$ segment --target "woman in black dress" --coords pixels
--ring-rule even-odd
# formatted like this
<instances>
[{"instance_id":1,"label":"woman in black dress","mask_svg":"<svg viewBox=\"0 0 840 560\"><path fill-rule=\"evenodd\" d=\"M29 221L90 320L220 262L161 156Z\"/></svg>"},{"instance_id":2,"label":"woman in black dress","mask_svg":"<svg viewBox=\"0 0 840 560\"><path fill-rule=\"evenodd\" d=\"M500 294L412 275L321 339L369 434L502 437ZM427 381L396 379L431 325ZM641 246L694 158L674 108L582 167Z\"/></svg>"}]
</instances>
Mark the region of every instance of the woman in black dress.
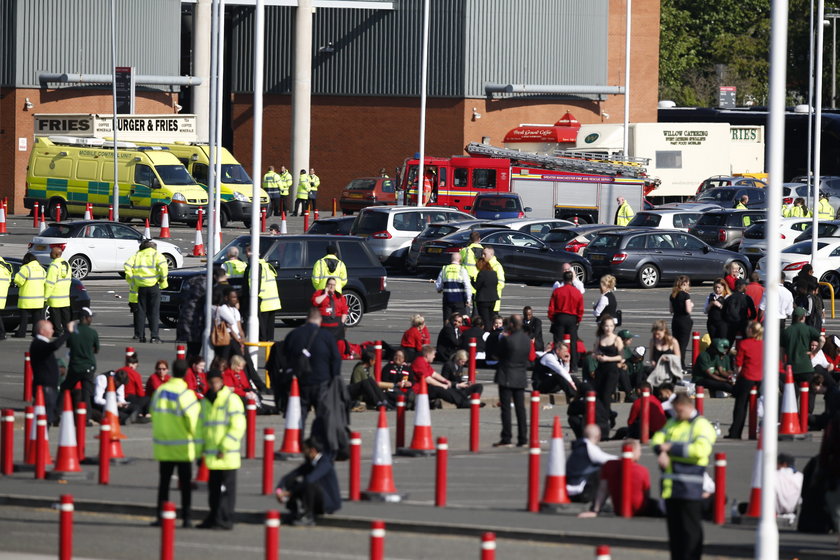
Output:
<instances>
[{"instance_id":1,"label":"woman in black dress","mask_svg":"<svg viewBox=\"0 0 840 560\"><path fill-rule=\"evenodd\" d=\"M482 319L486 330L490 330L492 323L491 319L494 314L494 309L496 302L499 298L497 286L498 284L498 277L496 273L484 258L479 258L476 263L478 272L473 282L475 293L474 299L476 303L477 313Z\"/></svg>"},{"instance_id":2,"label":"woman in black dress","mask_svg":"<svg viewBox=\"0 0 840 560\"><path fill-rule=\"evenodd\" d=\"M619 365L623 363L623 340L615 334L615 320L611 317L603 314L596 333L598 338L595 342L593 355L598 364L595 371L594 382L597 397L609 412L612 398L617 386L619 375Z\"/></svg>"},{"instance_id":3,"label":"woman in black dress","mask_svg":"<svg viewBox=\"0 0 840 560\"><path fill-rule=\"evenodd\" d=\"M691 337L693 322L691 315L693 308L693 303L690 298L690 279L684 275L680 275L676 280L670 296L670 310L672 314L672 323L671 330L675 339L677 339L680 351L682 366L685 370L685 362L686 350Z\"/></svg>"},{"instance_id":4,"label":"woman in black dress","mask_svg":"<svg viewBox=\"0 0 840 560\"><path fill-rule=\"evenodd\" d=\"M712 340L720 338L727 338L727 323L724 317L723 310L724 300L731 294L724 278L717 278L714 282L712 291L707 298L705 306L705 312L707 315L707 332Z\"/></svg>"}]
</instances>

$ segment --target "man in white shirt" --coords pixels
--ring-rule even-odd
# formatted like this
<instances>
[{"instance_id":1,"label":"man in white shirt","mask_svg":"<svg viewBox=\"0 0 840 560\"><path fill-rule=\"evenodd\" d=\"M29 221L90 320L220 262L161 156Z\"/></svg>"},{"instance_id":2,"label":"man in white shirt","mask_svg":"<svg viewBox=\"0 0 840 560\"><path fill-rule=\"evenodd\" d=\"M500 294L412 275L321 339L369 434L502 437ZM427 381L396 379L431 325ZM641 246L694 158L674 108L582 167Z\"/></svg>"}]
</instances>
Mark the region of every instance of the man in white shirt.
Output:
<instances>
[{"instance_id":1,"label":"man in white shirt","mask_svg":"<svg viewBox=\"0 0 840 560\"><path fill-rule=\"evenodd\" d=\"M550 394L561 390L566 394L567 404L576 395L578 382L569 372L571 357L568 347L563 343L556 345L553 350L545 353L538 361L533 371L532 382L533 389L544 394Z\"/></svg>"},{"instance_id":2,"label":"man in white shirt","mask_svg":"<svg viewBox=\"0 0 840 560\"><path fill-rule=\"evenodd\" d=\"M795 514L796 507L800 500L803 481L803 474L796 471L794 457L785 453L780 453L777 458L776 503L776 514L780 516Z\"/></svg>"},{"instance_id":3,"label":"man in white shirt","mask_svg":"<svg viewBox=\"0 0 840 560\"><path fill-rule=\"evenodd\" d=\"M573 441L571 451L566 464L567 492L571 501L587 503L593 500L599 484L600 471L602 464L618 458L614 455L604 452L598 445L601 438L601 431L597 424L592 424L584 427L583 438Z\"/></svg>"},{"instance_id":4,"label":"man in white shirt","mask_svg":"<svg viewBox=\"0 0 840 560\"><path fill-rule=\"evenodd\" d=\"M785 276L782 272L778 290L779 310L780 332L784 331L787 317L791 316L794 308L793 301L793 294L784 286ZM766 304L767 292L766 289L759 304L760 314L759 321L764 321L764 316L766 309Z\"/></svg>"},{"instance_id":5,"label":"man in white shirt","mask_svg":"<svg viewBox=\"0 0 840 560\"><path fill-rule=\"evenodd\" d=\"M578 289L581 294L584 294L585 290L584 284L578 279L577 275L575 275L572 283L574 287ZM572 271L571 264L567 262L562 264L561 279L563 274L567 271ZM554 283L552 287L552 291L557 288L565 284L559 280Z\"/></svg>"},{"instance_id":6,"label":"man in white shirt","mask_svg":"<svg viewBox=\"0 0 840 560\"><path fill-rule=\"evenodd\" d=\"M95 387L93 395L93 403L95 411L99 413L104 422L107 402L107 387L109 377L113 377L114 381L116 398L117 410L121 424L129 424L137 420L140 411L140 407L136 407L131 403L127 402L125 398L125 383L127 379L127 373L123 370L118 370L103 374L97 375L95 379Z\"/></svg>"}]
</instances>

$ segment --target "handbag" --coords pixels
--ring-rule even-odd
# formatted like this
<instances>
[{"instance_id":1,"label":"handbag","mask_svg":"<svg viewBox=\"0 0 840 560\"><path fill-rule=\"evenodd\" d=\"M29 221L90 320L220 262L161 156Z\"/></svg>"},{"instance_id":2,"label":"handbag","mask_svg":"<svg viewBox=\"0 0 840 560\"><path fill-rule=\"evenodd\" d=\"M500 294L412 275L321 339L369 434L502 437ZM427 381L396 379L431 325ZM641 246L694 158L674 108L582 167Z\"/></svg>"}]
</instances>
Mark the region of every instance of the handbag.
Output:
<instances>
[{"instance_id":1,"label":"handbag","mask_svg":"<svg viewBox=\"0 0 840 560\"><path fill-rule=\"evenodd\" d=\"M210 336L210 342L212 345L217 347L222 346L226 346L230 344L231 337L227 326L225 322L221 320L217 311L216 315L214 318L214 324Z\"/></svg>"}]
</instances>

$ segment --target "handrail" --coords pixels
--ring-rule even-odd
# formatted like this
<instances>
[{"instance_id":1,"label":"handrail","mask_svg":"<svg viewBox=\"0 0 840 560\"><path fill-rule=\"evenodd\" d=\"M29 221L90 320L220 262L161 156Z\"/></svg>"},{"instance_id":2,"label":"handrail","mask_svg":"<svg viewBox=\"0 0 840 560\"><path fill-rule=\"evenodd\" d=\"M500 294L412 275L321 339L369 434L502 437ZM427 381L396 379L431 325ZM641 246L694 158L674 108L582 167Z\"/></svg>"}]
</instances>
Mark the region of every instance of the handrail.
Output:
<instances>
[{"instance_id":1,"label":"handrail","mask_svg":"<svg viewBox=\"0 0 840 560\"><path fill-rule=\"evenodd\" d=\"M265 348L265 364L267 364L270 356L271 348L274 344L274 341L266 341L264 342L245 342L244 346ZM266 368L265 380L265 384L267 388L271 388L270 377Z\"/></svg>"},{"instance_id":2,"label":"handrail","mask_svg":"<svg viewBox=\"0 0 840 560\"><path fill-rule=\"evenodd\" d=\"M820 285L828 287L830 292L831 298L831 318L834 319L835 317L835 292L834 288L832 284L828 282L819 282Z\"/></svg>"}]
</instances>

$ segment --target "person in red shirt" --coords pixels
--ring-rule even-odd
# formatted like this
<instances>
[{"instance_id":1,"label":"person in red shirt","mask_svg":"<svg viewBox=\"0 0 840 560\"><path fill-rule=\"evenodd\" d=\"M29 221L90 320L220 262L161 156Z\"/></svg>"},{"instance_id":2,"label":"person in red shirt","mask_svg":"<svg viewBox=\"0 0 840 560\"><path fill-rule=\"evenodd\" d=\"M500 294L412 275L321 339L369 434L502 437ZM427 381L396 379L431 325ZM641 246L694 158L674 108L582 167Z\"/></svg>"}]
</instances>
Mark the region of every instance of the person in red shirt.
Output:
<instances>
[{"instance_id":1,"label":"person in red shirt","mask_svg":"<svg viewBox=\"0 0 840 560\"><path fill-rule=\"evenodd\" d=\"M425 379L430 400L439 399L452 403L461 408L467 398L452 387L452 383L434 370L431 364L434 360L436 352L435 348L428 343L422 347L419 355L415 358L411 364L411 369L414 375L414 389L417 390L420 379Z\"/></svg>"},{"instance_id":2,"label":"person in red shirt","mask_svg":"<svg viewBox=\"0 0 840 560\"><path fill-rule=\"evenodd\" d=\"M335 336L336 340L344 340L344 325L347 320L349 312L349 308L345 297L340 293L336 291L336 279L333 277L329 277L326 282L325 289L317 291L313 293L311 300L312 305L320 310L322 319L321 328L329 331Z\"/></svg>"},{"instance_id":3,"label":"person in red shirt","mask_svg":"<svg viewBox=\"0 0 840 560\"><path fill-rule=\"evenodd\" d=\"M148 378L145 389L147 395L153 395L156 390L159 387L169 379L169 370L168 363L164 360L158 360L155 365L155 372Z\"/></svg>"},{"instance_id":4,"label":"person in red shirt","mask_svg":"<svg viewBox=\"0 0 840 560\"><path fill-rule=\"evenodd\" d=\"M199 399L204 398L204 394L208 387L205 369L206 362L202 356L198 355L190 356L188 369L184 379L190 389L194 391Z\"/></svg>"},{"instance_id":5,"label":"person in red shirt","mask_svg":"<svg viewBox=\"0 0 840 560\"><path fill-rule=\"evenodd\" d=\"M578 326L584 316L584 307L583 296L573 284L575 278L573 270L563 272L563 284L554 289L549 302L548 317L552 324L550 329L553 335L554 345L562 343L565 335L569 335L571 342L571 354L570 373L576 373L579 361L578 348Z\"/></svg>"},{"instance_id":6,"label":"person in red shirt","mask_svg":"<svg viewBox=\"0 0 840 560\"><path fill-rule=\"evenodd\" d=\"M726 274L724 277L724 279L731 292L735 292L735 283L739 278L739 276L742 272L740 268L740 265L735 262L732 262L725 267Z\"/></svg>"},{"instance_id":7,"label":"person in red shirt","mask_svg":"<svg viewBox=\"0 0 840 560\"><path fill-rule=\"evenodd\" d=\"M749 282L746 287L745 291L747 295L753 301L755 310L759 310L761 301L763 298L765 289L760 282L760 277L758 272L754 272L750 274Z\"/></svg>"},{"instance_id":8,"label":"person in red shirt","mask_svg":"<svg viewBox=\"0 0 840 560\"><path fill-rule=\"evenodd\" d=\"M422 315L417 314L412 317L412 326L404 332L400 345L405 354L407 361L412 362L419 354L424 345L431 345L431 337L428 329L425 324L425 320Z\"/></svg>"},{"instance_id":9,"label":"person in red shirt","mask_svg":"<svg viewBox=\"0 0 840 560\"><path fill-rule=\"evenodd\" d=\"M148 407L150 399L146 394L141 374L137 371L139 367L139 360L136 352L132 352L126 355L125 362L125 366L116 371L125 372L126 380L124 391L126 401L131 404L140 411L139 419L148 417Z\"/></svg>"},{"instance_id":10,"label":"person in red shirt","mask_svg":"<svg viewBox=\"0 0 840 560\"><path fill-rule=\"evenodd\" d=\"M632 516L642 516L652 514L656 508L656 502L650 498L650 476L647 468L638 463L641 453L641 446L638 440L628 439L623 442L632 446L632 458L630 480L630 495ZM583 512L577 517L596 517L600 512L607 498L611 499L615 511L620 512L623 498L621 488L622 460L607 461L601 468L599 485L596 496L590 511Z\"/></svg>"},{"instance_id":11,"label":"person in red shirt","mask_svg":"<svg viewBox=\"0 0 840 560\"><path fill-rule=\"evenodd\" d=\"M759 322L753 321L748 326L746 331L747 337L737 344L736 369L737 378L733 390L735 399L733 407L733 419L727 439L741 439L743 429L749 405L749 392L754 387L759 389L763 378L763 327Z\"/></svg>"},{"instance_id":12,"label":"person in red shirt","mask_svg":"<svg viewBox=\"0 0 840 560\"><path fill-rule=\"evenodd\" d=\"M252 390L248 376L245 370L246 362L242 356L235 355L230 358L230 367L223 371L223 382L227 386L244 401L249 395L253 395Z\"/></svg>"},{"instance_id":13,"label":"person in red shirt","mask_svg":"<svg viewBox=\"0 0 840 560\"><path fill-rule=\"evenodd\" d=\"M632 404L628 420L628 436L631 438L639 438L641 434L641 423L642 403L641 396L643 391L647 390L650 396L648 401L649 417L649 437L662 428L666 422L666 416L661 403L653 394L651 385L647 382L642 382L636 390L638 397Z\"/></svg>"}]
</instances>

